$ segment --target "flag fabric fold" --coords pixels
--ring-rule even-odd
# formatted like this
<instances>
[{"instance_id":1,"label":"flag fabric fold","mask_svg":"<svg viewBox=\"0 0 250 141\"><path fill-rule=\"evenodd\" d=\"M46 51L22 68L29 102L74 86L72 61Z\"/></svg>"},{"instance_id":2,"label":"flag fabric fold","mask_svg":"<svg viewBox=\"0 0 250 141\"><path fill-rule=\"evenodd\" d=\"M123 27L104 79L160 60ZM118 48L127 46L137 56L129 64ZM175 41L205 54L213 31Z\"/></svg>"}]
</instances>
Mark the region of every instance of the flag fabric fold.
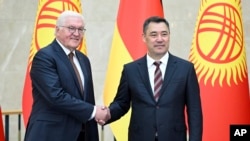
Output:
<instances>
[{"instance_id":1,"label":"flag fabric fold","mask_svg":"<svg viewBox=\"0 0 250 141\"><path fill-rule=\"evenodd\" d=\"M81 1L79 0L63 0L59 1L49 0L39 0L38 8L34 28L32 40L28 62L26 73L25 81L23 91L22 104L23 116L25 127L27 123L31 110L33 100L32 97L32 89L30 75L29 75L32 62L34 56L37 51L51 42L55 38L54 35L55 26L57 18L59 14L66 10L76 11L77 12L82 13L81 5ZM86 54L86 50L85 37L82 43L79 47L78 50L79 50Z\"/></svg>"},{"instance_id":2,"label":"flag fabric fold","mask_svg":"<svg viewBox=\"0 0 250 141\"><path fill-rule=\"evenodd\" d=\"M244 38L241 8L241 0L201 0L200 8L191 49L190 51L189 60L194 63L200 86L204 121L203 136L203 141L228 141L230 136L230 125L235 124L250 124L250 112L249 89L246 58L246 52Z\"/></svg>"},{"instance_id":3,"label":"flag fabric fold","mask_svg":"<svg viewBox=\"0 0 250 141\"><path fill-rule=\"evenodd\" d=\"M143 23L145 19L151 16L157 16L164 17L162 5L162 0L120 0L120 3L116 22L113 36L112 47L110 53L109 61L105 83L104 90L104 103L108 106L113 100L115 96L116 92L119 82L121 74L122 69L124 64L130 62L139 58L146 54L146 48L142 41L142 35ZM117 141L127 141L128 131L128 125L130 117L130 110L125 116L110 125L115 137Z\"/></svg>"}]
</instances>

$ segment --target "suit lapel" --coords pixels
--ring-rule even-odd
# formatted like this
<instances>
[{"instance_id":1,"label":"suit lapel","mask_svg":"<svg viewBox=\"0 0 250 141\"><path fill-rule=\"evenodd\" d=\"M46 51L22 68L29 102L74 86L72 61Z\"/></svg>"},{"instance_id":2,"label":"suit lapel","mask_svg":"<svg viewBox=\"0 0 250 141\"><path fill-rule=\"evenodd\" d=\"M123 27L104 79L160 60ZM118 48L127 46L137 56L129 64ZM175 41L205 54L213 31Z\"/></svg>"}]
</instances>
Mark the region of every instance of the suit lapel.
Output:
<instances>
[{"instance_id":1,"label":"suit lapel","mask_svg":"<svg viewBox=\"0 0 250 141\"><path fill-rule=\"evenodd\" d=\"M63 64L64 63L69 70L71 74L73 79L77 86L79 91L79 95L81 92L80 85L78 81L77 77L72 66L68 57L60 46L56 41L55 39L53 42L54 43L52 43L55 48L55 50L56 50L59 57L60 57L60 61L61 59ZM79 61L80 63L80 60Z\"/></svg>"},{"instance_id":2,"label":"suit lapel","mask_svg":"<svg viewBox=\"0 0 250 141\"><path fill-rule=\"evenodd\" d=\"M154 99L153 95L153 91L150 84L149 75L147 64L146 56L145 56L139 60L138 61L138 67L140 76L142 80L142 82L144 82L145 87L150 95L151 98Z\"/></svg>"},{"instance_id":3,"label":"suit lapel","mask_svg":"<svg viewBox=\"0 0 250 141\"><path fill-rule=\"evenodd\" d=\"M170 54L169 53L169 58L168 63L166 68L165 73L163 84L161 91L161 94L163 94L166 89L167 85L168 85L170 80L171 80L172 77L174 72L175 72L176 67L176 63L177 63L173 56Z\"/></svg>"}]
</instances>

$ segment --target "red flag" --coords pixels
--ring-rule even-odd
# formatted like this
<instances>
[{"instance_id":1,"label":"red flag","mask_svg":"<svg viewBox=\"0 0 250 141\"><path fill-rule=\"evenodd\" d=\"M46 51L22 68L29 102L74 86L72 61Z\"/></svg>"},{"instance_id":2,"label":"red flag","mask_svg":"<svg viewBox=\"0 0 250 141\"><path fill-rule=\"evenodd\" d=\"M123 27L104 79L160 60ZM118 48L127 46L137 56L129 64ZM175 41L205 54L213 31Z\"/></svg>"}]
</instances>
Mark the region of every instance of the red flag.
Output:
<instances>
[{"instance_id":1,"label":"red flag","mask_svg":"<svg viewBox=\"0 0 250 141\"><path fill-rule=\"evenodd\" d=\"M30 114L33 100L32 97L32 90L30 77L29 72L30 74L30 69L34 55L39 49L45 46L51 42L55 38L54 35L54 30L56 21L59 14L66 10L70 10L82 13L81 5L81 1L79 0L63 0L59 1L51 0L40 0L38 6L37 14L34 29L33 37L31 45L26 74L26 77L23 92L23 98L22 102L23 114L24 124L26 125ZM83 42L79 47L78 50L79 50L86 54L86 49L85 38Z\"/></svg>"},{"instance_id":2,"label":"red flag","mask_svg":"<svg viewBox=\"0 0 250 141\"><path fill-rule=\"evenodd\" d=\"M119 10L118 12L117 19L114 32L113 41L109 61L106 79L104 91L104 101L105 105L109 105L112 101L115 96L116 92L119 82L121 74L122 68L124 64L139 58L146 54L146 48L142 40L142 36L143 30L142 32L143 24L145 19L151 16L159 16L164 17L163 13L162 2L161 0L120 0ZM128 126L130 115L130 110L126 115L119 120L111 124L111 128L115 136L117 141L127 141L128 130Z\"/></svg>"},{"instance_id":3,"label":"red flag","mask_svg":"<svg viewBox=\"0 0 250 141\"><path fill-rule=\"evenodd\" d=\"M3 124L2 116L1 105L0 107L0 115L1 113L0 120L0 141L5 141L4 131Z\"/></svg>"},{"instance_id":4,"label":"red flag","mask_svg":"<svg viewBox=\"0 0 250 141\"><path fill-rule=\"evenodd\" d=\"M250 124L250 112L249 89L246 58L246 53L244 39L241 8L241 0L202 0L199 13L191 50L189 60L194 63L200 86L204 121L203 141L229 141L230 125L233 124Z\"/></svg>"}]
</instances>

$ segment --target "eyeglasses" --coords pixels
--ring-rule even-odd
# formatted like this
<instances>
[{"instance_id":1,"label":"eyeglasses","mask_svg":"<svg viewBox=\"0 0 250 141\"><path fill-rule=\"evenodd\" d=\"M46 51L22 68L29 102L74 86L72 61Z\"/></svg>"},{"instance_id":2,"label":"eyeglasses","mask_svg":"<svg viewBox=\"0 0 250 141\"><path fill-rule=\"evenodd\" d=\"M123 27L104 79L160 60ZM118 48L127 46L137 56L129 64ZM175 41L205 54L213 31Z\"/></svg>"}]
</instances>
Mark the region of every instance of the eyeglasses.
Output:
<instances>
[{"instance_id":1,"label":"eyeglasses","mask_svg":"<svg viewBox=\"0 0 250 141\"><path fill-rule=\"evenodd\" d=\"M85 28L78 28L71 26L61 26L59 27L63 27L67 28L70 33L75 33L75 32L77 29L79 34L83 34L86 30Z\"/></svg>"}]
</instances>

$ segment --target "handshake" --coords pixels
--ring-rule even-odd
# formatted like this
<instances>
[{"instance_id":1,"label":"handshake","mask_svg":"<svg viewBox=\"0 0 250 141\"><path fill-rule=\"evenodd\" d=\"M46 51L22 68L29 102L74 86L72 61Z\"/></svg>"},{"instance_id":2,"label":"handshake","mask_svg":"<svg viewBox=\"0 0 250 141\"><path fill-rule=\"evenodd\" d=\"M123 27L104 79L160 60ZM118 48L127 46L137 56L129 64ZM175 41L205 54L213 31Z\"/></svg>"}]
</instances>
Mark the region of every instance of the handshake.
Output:
<instances>
[{"instance_id":1,"label":"handshake","mask_svg":"<svg viewBox=\"0 0 250 141\"><path fill-rule=\"evenodd\" d=\"M95 118L96 122L100 125L104 125L111 117L110 111L108 107L104 106L96 106L96 111Z\"/></svg>"}]
</instances>

